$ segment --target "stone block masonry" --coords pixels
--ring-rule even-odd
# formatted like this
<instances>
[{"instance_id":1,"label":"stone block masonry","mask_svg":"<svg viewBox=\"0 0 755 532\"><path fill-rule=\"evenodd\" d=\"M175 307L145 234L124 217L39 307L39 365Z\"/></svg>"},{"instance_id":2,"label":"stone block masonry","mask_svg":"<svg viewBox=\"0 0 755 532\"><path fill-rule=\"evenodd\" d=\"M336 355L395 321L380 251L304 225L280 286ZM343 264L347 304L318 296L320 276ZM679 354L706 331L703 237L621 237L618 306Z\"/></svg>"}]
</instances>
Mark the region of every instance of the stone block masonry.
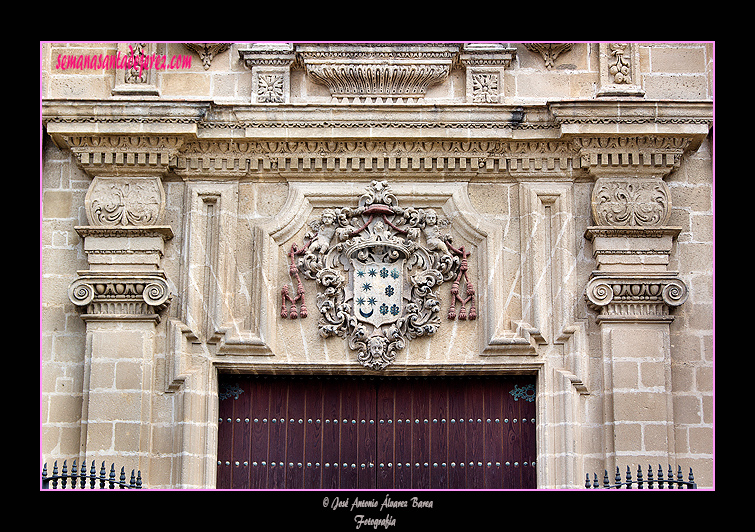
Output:
<instances>
[{"instance_id":1,"label":"stone block masonry","mask_svg":"<svg viewBox=\"0 0 755 532\"><path fill-rule=\"evenodd\" d=\"M713 43L373 43L288 43L42 43L42 57L42 450L45 460L102 460L141 470L145 488L214 488L217 474L219 375L226 374L422 376L534 375L538 488L581 488L586 472L657 463L692 467L699 487L714 487L713 166ZM354 321L346 335L328 334L351 309L355 297L349 260L325 260L359 248L368 234L373 255L382 237L406 259L403 289L384 297L391 323ZM420 259L442 273L443 244L465 252L466 266L458 295L473 287L476 320L449 319L453 278L436 285L417 277ZM191 56L191 67L180 69L55 69L57 58L126 54L130 48L148 56ZM369 368L359 362L360 345L394 326L399 333L379 336L399 345L389 363ZM281 288L292 284L291 264L301 280L309 316L281 317ZM291 260L293 245L326 245L329 251L298 254ZM418 333L422 316L432 321L432 334ZM340 213L328 234L329 212ZM413 326L397 321L413 315Z\"/></svg>"}]
</instances>

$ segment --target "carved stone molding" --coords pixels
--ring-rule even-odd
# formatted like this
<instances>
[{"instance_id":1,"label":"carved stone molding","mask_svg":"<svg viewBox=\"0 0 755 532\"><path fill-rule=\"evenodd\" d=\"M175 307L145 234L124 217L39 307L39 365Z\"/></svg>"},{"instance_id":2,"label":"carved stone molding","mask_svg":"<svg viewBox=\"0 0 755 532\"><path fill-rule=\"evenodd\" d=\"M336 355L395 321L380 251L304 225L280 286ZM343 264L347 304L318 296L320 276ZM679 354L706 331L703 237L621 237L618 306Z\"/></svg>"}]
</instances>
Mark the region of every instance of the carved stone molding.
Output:
<instances>
[{"instance_id":1,"label":"carved stone molding","mask_svg":"<svg viewBox=\"0 0 755 532\"><path fill-rule=\"evenodd\" d=\"M188 142L178 151L174 171L181 176L204 175L211 169L215 174L243 176L259 174L267 171L302 174L356 172L362 175L371 174L383 175L387 172L434 173L441 172L466 175L504 173L511 175L521 175L536 172L540 175L567 176L579 168L579 157L570 142L551 141L513 142L408 140L404 142L392 141L290 141L284 142L230 141L202 141Z\"/></svg>"},{"instance_id":2,"label":"carved stone molding","mask_svg":"<svg viewBox=\"0 0 755 532\"><path fill-rule=\"evenodd\" d=\"M334 101L346 102L388 103L393 102L416 102L424 97L428 87L443 81L448 77L459 49L458 44L430 44L419 47L412 45L390 44L369 44L308 45L300 44L296 48L306 73L313 81L327 86Z\"/></svg>"},{"instance_id":3,"label":"carved stone molding","mask_svg":"<svg viewBox=\"0 0 755 532\"><path fill-rule=\"evenodd\" d=\"M554 66L558 56L571 50L574 44L570 43L525 43L525 47L532 52L540 54L544 61L546 69L551 70Z\"/></svg>"},{"instance_id":4,"label":"carved stone molding","mask_svg":"<svg viewBox=\"0 0 755 532\"><path fill-rule=\"evenodd\" d=\"M202 62L204 70L208 70L214 57L230 48L231 43L183 43L186 48L197 54Z\"/></svg>"},{"instance_id":5,"label":"carved stone molding","mask_svg":"<svg viewBox=\"0 0 755 532\"><path fill-rule=\"evenodd\" d=\"M583 177L586 170L594 177L663 177L678 167L684 153L695 149L708 133L712 120L709 102L663 102L602 100L553 102L543 105L460 105L432 110L432 120L397 106L345 106L325 104L315 112L290 103L270 107L202 102L141 102L138 107L115 100L99 102L43 102L44 125L58 146L71 149L83 169L92 176L163 176L173 173L183 177L215 175L242 177L273 172L315 173L347 171L383 175L389 172L442 172L467 175L504 173L513 176L533 174L545 177ZM267 95L274 100L278 92L274 86Z\"/></svg>"},{"instance_id":6,"label":"carved stone molding","mask_svg":"<svg viewBox=\"0 0 755 532\"><path fill-rule=\"evenodd\" d=\"M632 226L657 227L665 225L669 218L671 210L671 199L668 187L662 179L646 178L598 178L593 189L591 203L593 220L596 224L604 226Z\"/></svg>"},{"instance_id":7,"label":"carved stone molding","mask_svg":"<svg viewBox=\"0 0 755 532\"><path fill-rule=\"evenodd\" d=\"M69 287L69 300L76 305L85 309L81 317L85 320L136 320L159 321L159 313L169 305L172 298L169 285L163 273L148 275L136 273L112 273L106 274L91 272L82 273Z\"/></svg>"},{"instance_id":8,"label":"carved stone molding","mask_svg":"<svg viewBox=\"0 0 755 532\"><path fill-rule=\"evenodd\" d=\"M165 207L165 192L160 178L156 177L133 178L115 177L98 177L94 178L87 192L85 199L85 206L88 219L90 224L96 226L153 226L162 224Z\"/></svg>"},{"instance_id":9,"label":"carved stone molding","mask_svg":"<svg viewBox=\"0 0 755 532\"><path fill-rule=\"evenodd\" d=\"M588 169L596 177L621 175L663 177L678 167L683 153L697 149L706 137L712 125L711 107L707 103L690 101L667 104L663 102L626 99L600 99L595 100L551 102L548 108L561 133L561 138L571 138L580 154L581 166Z\"/></svg>"},{"instance_id":10,"label":"carved stone molding","mask_svg":"<svg viewBox=\"0 0 755 532\"><path fill-rule=\"evenodd\" d=\"M116 175L161 176L168 171L172 157L184 141L182 137L174 135L142 135L67 135L58 137L59 141L68 145L83 169L92 174Z\"/></svg>"},{"instance_id":11,"label":"carved stone molding","mask_svg":"<svg viewBox=\"0 0 755 532\"><path fill-rule=\"evenodd\" d=\"M599 312L598 321L611 320L657 320L670 321L674 318L669 315L669 307L678 307L686 301L688 293L685 283L670 272L666 274L654 275L597 275L588 282L586 289L586 299L589 306Z\"/></svg>"}]
</instances>

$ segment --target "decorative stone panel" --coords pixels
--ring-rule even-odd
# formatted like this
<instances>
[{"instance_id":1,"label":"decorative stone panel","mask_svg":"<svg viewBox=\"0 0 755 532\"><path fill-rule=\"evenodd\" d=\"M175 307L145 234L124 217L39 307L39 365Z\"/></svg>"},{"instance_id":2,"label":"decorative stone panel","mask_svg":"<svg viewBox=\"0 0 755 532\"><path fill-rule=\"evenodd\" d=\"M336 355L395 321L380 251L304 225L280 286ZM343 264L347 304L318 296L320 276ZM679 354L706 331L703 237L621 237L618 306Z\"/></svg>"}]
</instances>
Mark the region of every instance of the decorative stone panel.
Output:
<instances>
[{"instance_id":1,"label":"decorative stone panel","mask_svg":"<svg viewBox=\"0 0 755 532\"><path fill-rule=\"evenodd\" d=\"M471 103L503 103L504 97L504 70L510 66L516 52L515 48L507 48L500 44L465 44L459 56L459 61L466 69L466 91L467 101Z\"/></svg>"},{"instance_id":2,"label":"decorative stone panel","mask_svg":"<svg viewBox=\"0 0 755 532\"><path fill-rule=\"evenodd\" d=\"M316 82L327 86L334 101L341 102L391 103L396 102L410 103L419 101L424 97L429 86L443 81L449 76L459 45L453 44L431 44L419 48L411 45L387 44L360 45L356 44L341 44L337 45L297 45L297 50L307 75Z\"/></svg>"},{"instance_id":3,"label":"decorative stone panel","mask_svg":"<svg viewBox=\"0 0 755 532\"><path fill-rule=\"evenodd\" d=\"M116 96L132 96L136 97L151 96L160 96L158 82L159 78L156 74L155 69L146 68L141 65L142 58L160 54L164 55L166 51L166 45L162 43L117 43L119 56L126 58L125 62L130 60L133 64L128 68L115 68L115 81L112 93Z\"/></svg>"},{"instance_id":4,"label":"decorative stone panel","mask_svg":"<svg viewBox=\"0 0 755 532\"><path fill-rule=\"evenodd\" d=\"M598 225L613 226L632 226L655 227L665 225L670 215L671 207L670 191L664 181L660 179L626 178L600 178L596 180L592 195L592 212L593 218Z\"/></svg>"},{"instance_id":5,"label":"decorative stone panel","mask_svg":"<svg viewBox=\"0 0 755 532\"><path fill-rule=\"evenodd\" d=\"M250 50L239 50L240 57L252 72L252 87L251 102L268 104L273 103L288 103L290 99L290 70L296 56L291 44L254 44Z\"/></svg>"},{"instance_id":6,"label":"decorative stone panel","mask_svg":"<svg viewBox=\"0 0 755 532\"><path fill-rule=\"evenodd\" d=\"M639 47L637 43L599 43L599 67L600 71L599 86L597 93L597 97L624 97L631 96L642 97L645 93L641 83L639 65Z\"/></svg>"},{"instance_id":7,"label":"decorative stone panel","mask_svg":"<svg viewBox=\"0 0 755 532\"><path fill-rule=\"evenodd\" d=\"M160 179L156 177L130 178L116 177L98 177L93 179L85 198L85 207L90 224L97 226L145 226L158 225L162 222L165 206L165 193Z\"/></svg>"}]
</instances>

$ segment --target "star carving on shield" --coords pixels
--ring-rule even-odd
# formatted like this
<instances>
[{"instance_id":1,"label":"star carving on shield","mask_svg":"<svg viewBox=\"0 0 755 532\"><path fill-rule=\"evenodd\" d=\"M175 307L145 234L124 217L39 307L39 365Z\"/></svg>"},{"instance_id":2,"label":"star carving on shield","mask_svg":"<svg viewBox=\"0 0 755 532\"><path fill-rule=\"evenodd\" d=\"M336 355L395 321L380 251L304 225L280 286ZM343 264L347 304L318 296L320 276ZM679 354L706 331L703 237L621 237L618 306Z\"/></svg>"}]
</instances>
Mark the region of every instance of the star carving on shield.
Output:
<instances>
[{"instance_id":1,"label":"star carving on shield","mask_svg":"<svg viewBox=\"0 0 755 532\"><path fill-rule=\"evenodd\" d=\"M309 224L313 229L305 235L305 245L299 249L295 243L290 253L290 272L299 287L296 298L290 297L285 286L282 316L287 315L286 302L291 301L293 311L297 301L303 306L304 295L299 276L316 281L318 288L316 304L320 314L318 325L320 335L324 338L336 336L346 339L350 349L357 353L357 360L368 369L381 370L393 362L398 351L414 338L433 335L441 325L439 288L445 281L454 280L456 287L462 269L466 269L466 255L453 248L450 236L440 233L450 222L439 217L434 209L401 208L386 181L373 181L359 200L358 207L336 207L324 209L320 217Z\"/></svg>"}]
</instances>

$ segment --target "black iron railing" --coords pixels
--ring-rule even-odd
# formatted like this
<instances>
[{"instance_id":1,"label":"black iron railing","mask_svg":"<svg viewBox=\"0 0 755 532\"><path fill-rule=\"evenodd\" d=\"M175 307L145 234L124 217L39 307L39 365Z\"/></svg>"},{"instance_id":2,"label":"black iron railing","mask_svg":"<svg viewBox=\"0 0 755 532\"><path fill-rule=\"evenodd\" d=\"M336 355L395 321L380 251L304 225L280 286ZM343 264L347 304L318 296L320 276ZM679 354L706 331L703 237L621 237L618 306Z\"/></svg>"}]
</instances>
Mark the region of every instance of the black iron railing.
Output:
<instances>
[{"instance_id":1,"label":"black iron railing","mask_svg":"<svg viewBox=\"0 0 755 532\"><path fill-rule=\"evenodd\" d=\"M654 477L653 468L648 464L647 476L643 479L643 470L638 464L636 480L632 478L632 473L628 465L624 481L617 466L613 484L611 484L609 478L607 470L604 470L602 485L599 483L597 474L594 473L594 478L591 485L589 472L586 476L585 483L585 488L604 489L632 489L633 485L642 490L646 485L648 489L653 489L657 486L660 489L697 489L697 485L694 481L694 477L692 469L690 467L687 481L684 479L681 466L677 466L679 467L675 478L673 472L671 465L669 465L666 478L664 478L664 473L659 463L657 473Z\"/></svg>"},{"instance_id":2,"label":"black iron railing","mask_svg":"<svg viewBox=\"0 0 755 532\"><path fill-rule=\"evenodd\" d=\"M42 475L42 489L77 489L77 484L79 489L106 489L104 488L115 489L116 485L120 489L142 489L142 483L141 472L132 470L130 480L127 484L126 480L125 467L121 467L120 476L116 481L115 463L111 465L109 474L106 478L106 471L105 462L103 462L98 476L95 462L93 459L90 471L86 472L86 461L82 461L81 468L78 472L75 460L69 472L66 461L63 462L62 470L58 471L58 462L54 463L52 474L48 477L47 463L44 464ZM60 481L60 488L57 487Z\"/></svg>"}]
</instances>

